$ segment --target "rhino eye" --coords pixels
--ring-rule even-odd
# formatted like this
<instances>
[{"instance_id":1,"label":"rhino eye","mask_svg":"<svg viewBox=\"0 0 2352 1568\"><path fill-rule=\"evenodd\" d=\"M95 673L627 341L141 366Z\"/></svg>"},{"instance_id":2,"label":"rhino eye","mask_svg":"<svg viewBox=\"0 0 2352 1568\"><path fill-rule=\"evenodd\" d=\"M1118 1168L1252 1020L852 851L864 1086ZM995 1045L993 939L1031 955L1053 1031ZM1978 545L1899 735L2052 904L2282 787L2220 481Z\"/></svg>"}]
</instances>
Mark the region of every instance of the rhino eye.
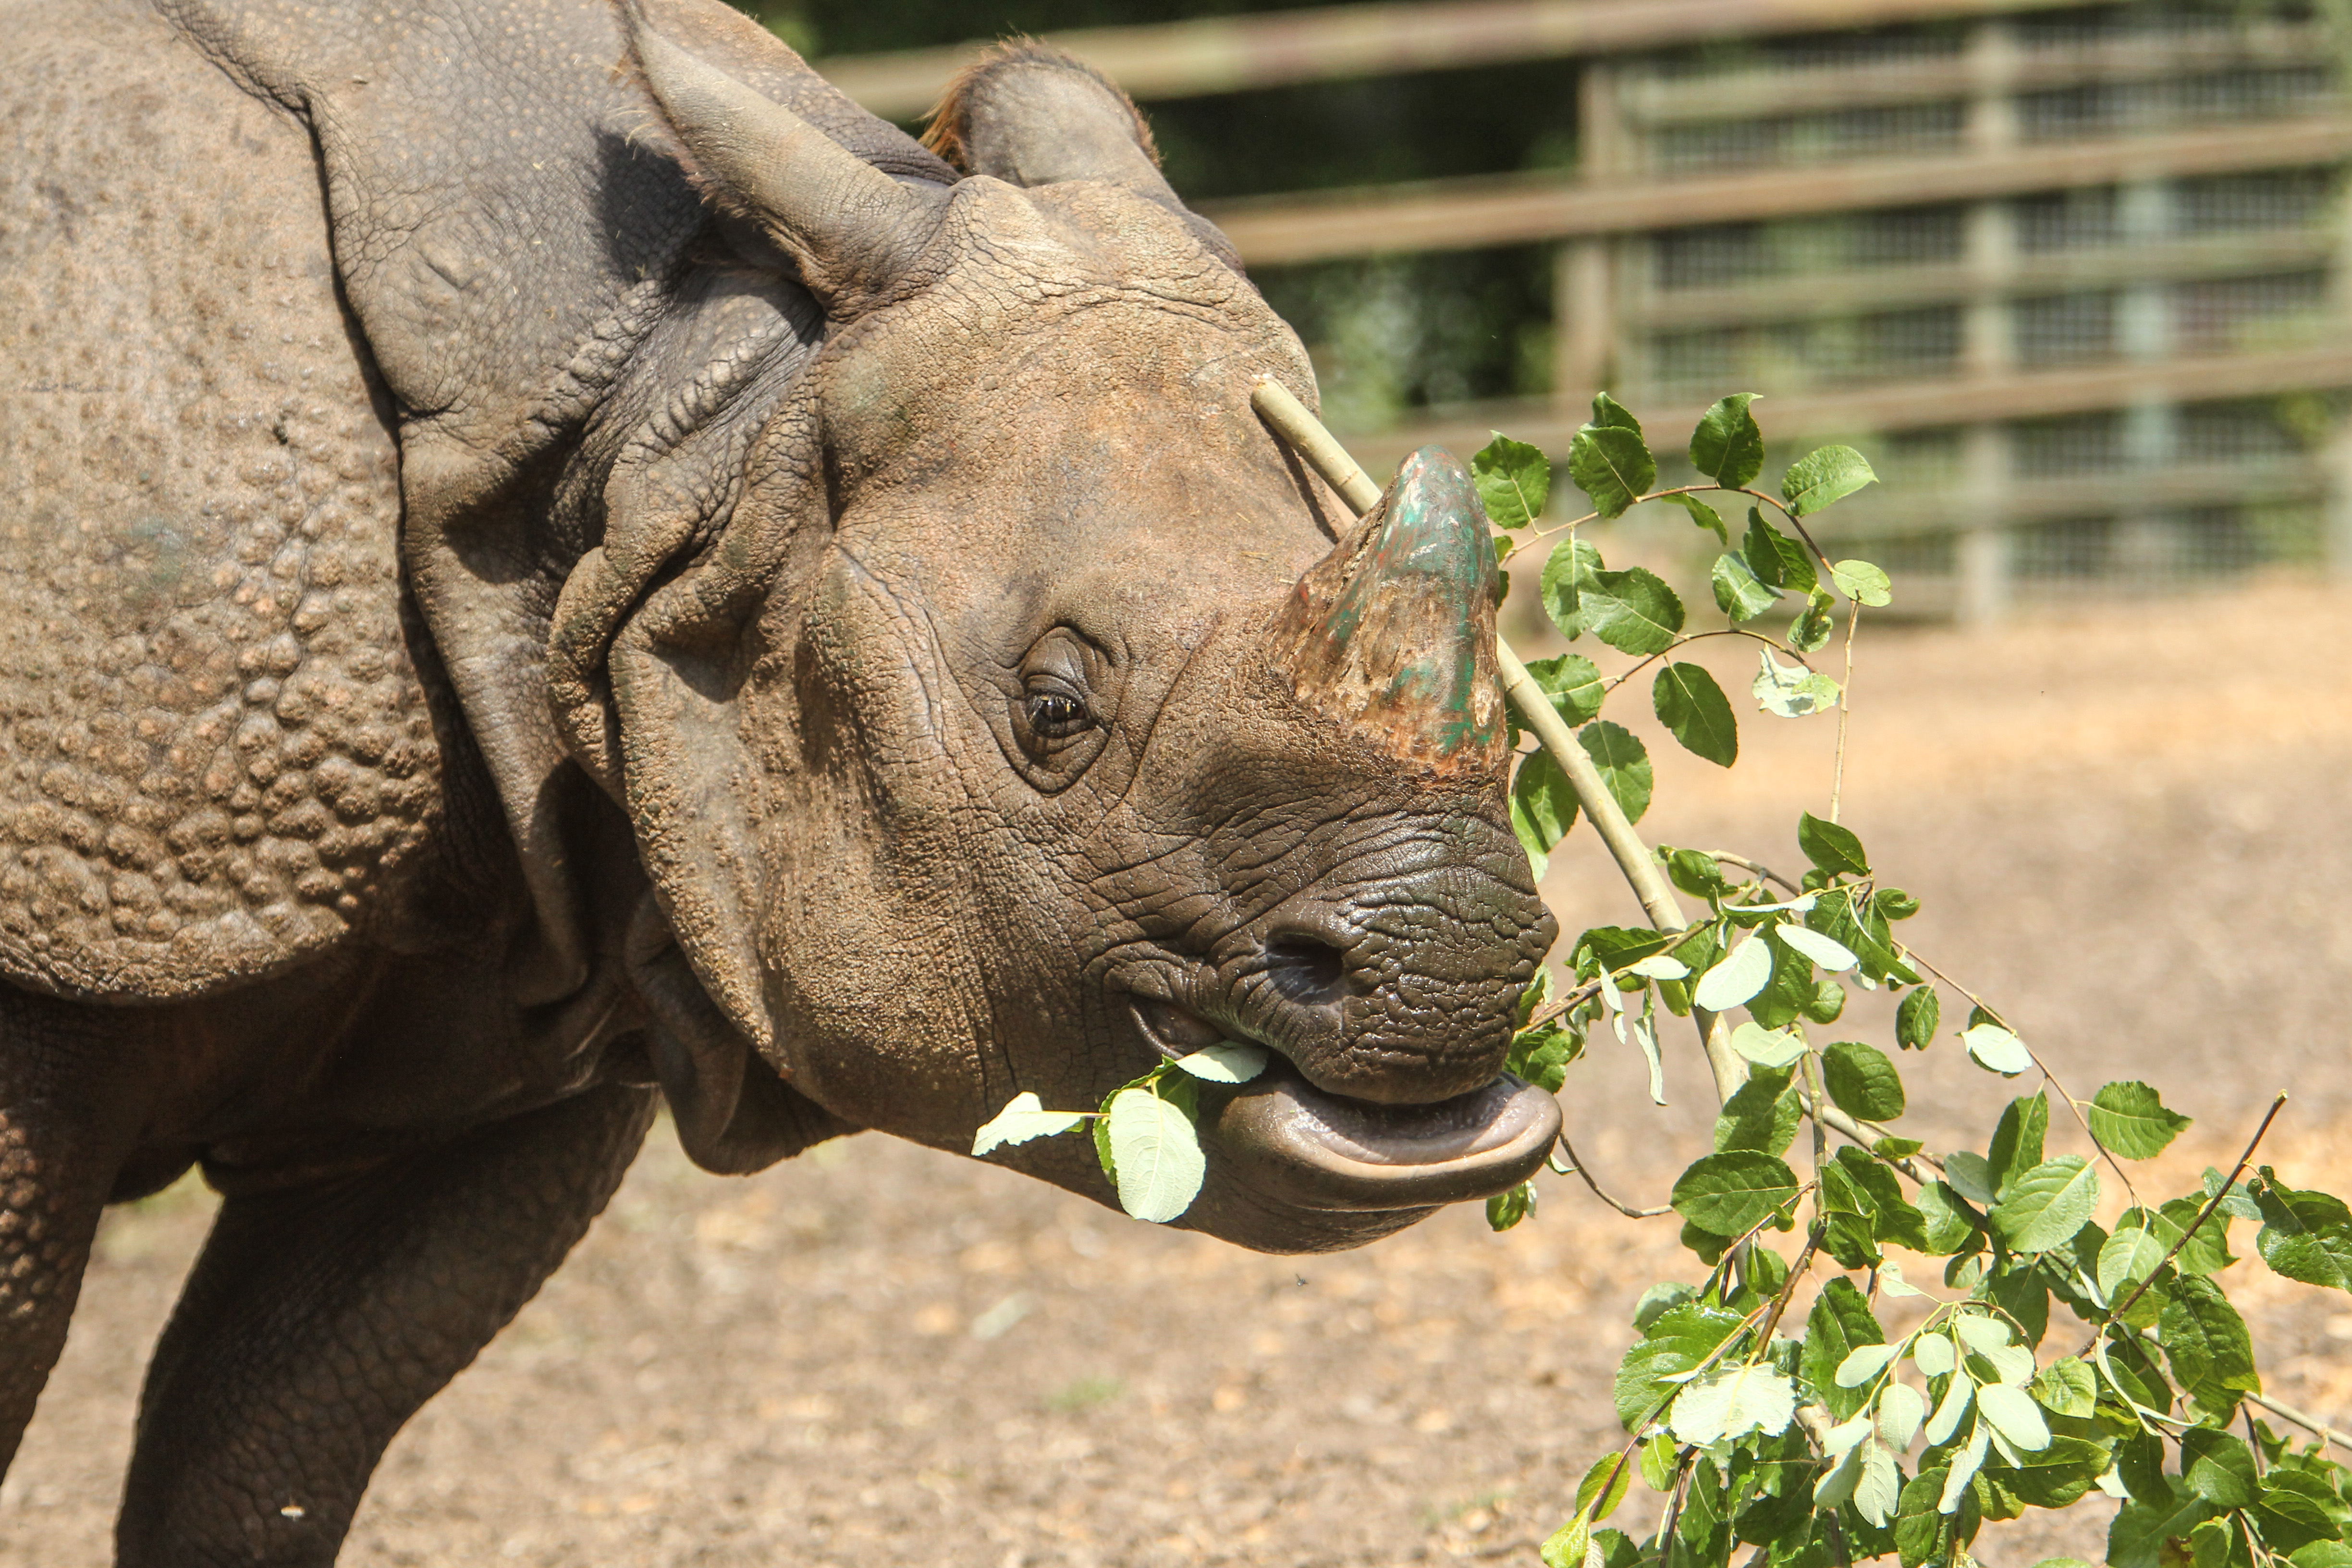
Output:
<instances>
[{"instance_id":1,"label":"rhino eye","mask_svg":"<svg viewBox=\"0 0 2352 1568\"><path fill-rule=\"evenodd\" d=\"M1032 733L1042 741L1052 742L1066 740L1092 727L1092 719L1084 702L1071 693L1056 689L1030 691L1026 699L1028 726Z\"/></svg>"}]
</instances>

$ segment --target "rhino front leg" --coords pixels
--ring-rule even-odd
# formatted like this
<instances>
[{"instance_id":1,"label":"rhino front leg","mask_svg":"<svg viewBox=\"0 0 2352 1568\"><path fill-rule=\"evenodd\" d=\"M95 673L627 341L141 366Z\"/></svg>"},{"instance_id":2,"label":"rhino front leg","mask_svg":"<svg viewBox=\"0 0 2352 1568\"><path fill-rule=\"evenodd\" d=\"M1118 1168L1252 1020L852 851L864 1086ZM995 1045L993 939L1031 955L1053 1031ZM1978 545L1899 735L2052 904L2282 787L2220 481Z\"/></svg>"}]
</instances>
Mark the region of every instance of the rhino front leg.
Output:
<instances>
[{"instance_id":1,"label":"rhino front leg","mask_svg":"<svg viewBox=\"0 0 2352 1568\"><path fill-rule=\"evenodd\" d=\"M63 1344L101 1209L116 1182L141 1109L135 1090L140 1074L119 1070L125 1058L120 1015L110 1016L69 1004L0 987L0 1475L5 1475Z\"/></svg>"},{"instance_id":2,"label":"rhino front leg","mask_svg":"<svg viewBox=\"0 0 2352 1568\"><path fill-rule=\"evenodd\" d=\"M194 1568L220 1564L313 1568L332 1563L380 1454L407 1417L467 1364L538 1289L605 1205L642 1141L655 1104L650 1091L606 1086L328 1186L231 1196L224 1205L149 1370L117 1539L122 1568Z\"/></svg>"}]
</instances>

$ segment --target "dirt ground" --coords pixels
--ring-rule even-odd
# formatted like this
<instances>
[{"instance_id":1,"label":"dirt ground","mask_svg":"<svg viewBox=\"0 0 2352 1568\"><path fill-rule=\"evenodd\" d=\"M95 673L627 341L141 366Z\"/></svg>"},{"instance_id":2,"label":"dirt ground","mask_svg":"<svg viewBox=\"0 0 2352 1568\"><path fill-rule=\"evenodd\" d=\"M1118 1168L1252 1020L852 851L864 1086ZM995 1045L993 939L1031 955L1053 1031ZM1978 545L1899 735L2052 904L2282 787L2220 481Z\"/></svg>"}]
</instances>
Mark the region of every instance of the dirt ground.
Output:
<instances>
[{"instance_id":1,"label":"dirt ground","mask_svg":"<svg viewBox=\"0 0 2352 1568\"><path fill-rule=\"evenodd\" d=\"M1283 1260L1138 1224L1013 1175L867 1136L742 1181L698 1174L658 1130L608 1215L518 1323L394 1443L344 1554L347 1564L893 1565L957 1568L1246 1563L1294 1568L1486 1559L1528 1563L1584 1466L1620 1437L1606 1393L1637 1292L1675 1268L1667 1222L1625 1222L1552 1177L1539 1218L1501 1237L1464 1209L1355 1255ZM2352 928L2337 903L2352 875L2352 624L2341 595L2283 585L2221 598L2112 608L1988 632L1865 630L1843 808L1885 869L1926 899L1914 943L2005 1007L2084 1096L2107 1077L2147 1077L2200 1122L2150 1181L2170 1192L2234 1151L2276 1088L2298 1089L2269 1152L2296 1180L2352 1181L2332 1130L2352 1095L2341 1016L2352 978ZM109 1217L67 1352L0 1500L0 1564L65 1568L104 1563L142 1363L207 1220L207 1195L187 1185ZM1747 759L1732 776L1662 748L1653 837L1790 859L1795 811L1827 795L1832 721L1745 721ZM1626 1198L1654 1203L1712 1117L1703 1074L1685 1042L1659 1111L1635 1064L1612 1055L1578 1068L1569 1121L1584 1152ZM2352 1416L2352 1305L2279 1284L2251 1262L2232 1271L2255 1319L2272 1393L2341 1422ZM1924 1135L1948 1143L2003 1094L1945 1043L1913 1078ZM1631 918L1631 903L1582 829L1549 879L1564 926ZM1998 1568L2066 1550L2095 1560L2105 1518L2089 1507L2063 1526L1990 1531L1979 1551ZM1753 661L1733 650L1719 668L1744 691Z\"/></svg>"}]
</instances>

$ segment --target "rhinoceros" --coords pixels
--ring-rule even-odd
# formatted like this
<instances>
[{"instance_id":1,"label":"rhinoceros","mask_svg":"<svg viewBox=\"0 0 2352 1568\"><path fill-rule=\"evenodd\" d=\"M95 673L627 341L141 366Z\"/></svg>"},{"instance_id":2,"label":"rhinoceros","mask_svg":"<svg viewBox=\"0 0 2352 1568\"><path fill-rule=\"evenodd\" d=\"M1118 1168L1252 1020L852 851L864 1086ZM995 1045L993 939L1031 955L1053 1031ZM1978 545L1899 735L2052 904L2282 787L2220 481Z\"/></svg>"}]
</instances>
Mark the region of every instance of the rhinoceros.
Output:
<instances>
[{"instance_id":1,"label":"rhinoceros","mask_svg":"<svg viewBox=\"0 0 2352 1568\"><path fill-rule=\"evenodd\" d=\"M741 1173L861 1128L958 1151L1017 1092L1080 1109L1160 1061L1226 1039L1269 1047L1275 1069L1200 1107L1209 1173L1184 1226L1262 1250L1343 1248L1527 1178L1553 1144L1552 1100L1502 1072L1522 990L1555 935L1506 813L1508 737L1494 671L1495 563L1473 487L1452 458L1423 452L1360 521L1251 413L1261 377L1312 400L1310 364L1218 233L1171 192L1133 105L1094 71L1037 45L1003 46L954 84L924 145L857 109L761 27L702 0L0 0L0 1458L11 1457L63 1338L100 1211L200 1169L223 1201L149 1370L116 1540L124 1564L329 1563L385 1443L520 1309L605 1204L663 1101L691 1158ZM992 1157L1102 1202L1112 1193L1084 1139L1055 1138Z\"/></svg>"}]
</instances>

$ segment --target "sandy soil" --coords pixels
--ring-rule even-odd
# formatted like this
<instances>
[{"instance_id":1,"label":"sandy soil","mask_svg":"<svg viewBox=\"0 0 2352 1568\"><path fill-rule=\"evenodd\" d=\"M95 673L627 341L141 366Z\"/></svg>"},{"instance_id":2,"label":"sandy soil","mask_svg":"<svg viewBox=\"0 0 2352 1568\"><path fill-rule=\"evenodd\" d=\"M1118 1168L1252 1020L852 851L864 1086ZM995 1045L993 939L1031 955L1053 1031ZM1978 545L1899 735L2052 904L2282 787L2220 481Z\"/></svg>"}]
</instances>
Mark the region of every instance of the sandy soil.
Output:
<instances>
[{"instance_id":1,"label":"sandy soil","mask_svg":"<svg viewBox=\"0 0 2352 1568\"><path fill-rule=\"evenodd\" d=\"M1275 1259L1136 1224L1015 1176L866 1136L744 1181L698 1174L658 1131L609 1213L540 1300L394 1444L344 1556L351 1564L933 1565L1379 1564L1482 1558L1528 1563L1584 1466L1619 1438L1605 1391L1639 1289L1675 1268L1669 1231L1622 1220L1558 1182L1537 1221L1499 1237L1462 1210L1360 1254ZM2352 873L2352 627L2336 595L2286 586L1980 632L1865 630L1843 812L1892 875L1927 899L1914 942L2016 1017L2081 1095L2109 1076L2148 1077L2201 1122L2150 1181L2170 1192L2234 1149L2277 1087L2298 1089L2272 1150L2303 1181L2352 1182L2352 1162L2329 1135L2352 1090L2340 1018L2352 938L2334 902ZM0 1498L0 1564L63 1568L103 1563L142 1362L208 1217L206 1194L186 1186L110 1216L67 1354ZM1827 795L1832 722L1757 720L1735 775L1662 749L1654 837L1791 859L1795 811ZM1612 1056L1580 1068L1570 1119L1585 1153L1627 1197L1654 1202L1711 1117L1702 1072L1685 1044L1660 1111L1634 1064ZM2273 1281L2254 1264L2238 1268L2275 1394L2340 1419L2352 1415L2352 1305ZM1977 1127L2003 1090L1943 1045L1913 1079L1926 1134L1948 1142ZM1569 928L1633 911L1587 835L1558 857L1549 888ZM2102 1518L1987 1534L1980 1553L2002 1568L2064 1549L2095 1558ZM1753 658L1722 644L1725 683L1745 689Z\"/></svg>"}]
</instances>

